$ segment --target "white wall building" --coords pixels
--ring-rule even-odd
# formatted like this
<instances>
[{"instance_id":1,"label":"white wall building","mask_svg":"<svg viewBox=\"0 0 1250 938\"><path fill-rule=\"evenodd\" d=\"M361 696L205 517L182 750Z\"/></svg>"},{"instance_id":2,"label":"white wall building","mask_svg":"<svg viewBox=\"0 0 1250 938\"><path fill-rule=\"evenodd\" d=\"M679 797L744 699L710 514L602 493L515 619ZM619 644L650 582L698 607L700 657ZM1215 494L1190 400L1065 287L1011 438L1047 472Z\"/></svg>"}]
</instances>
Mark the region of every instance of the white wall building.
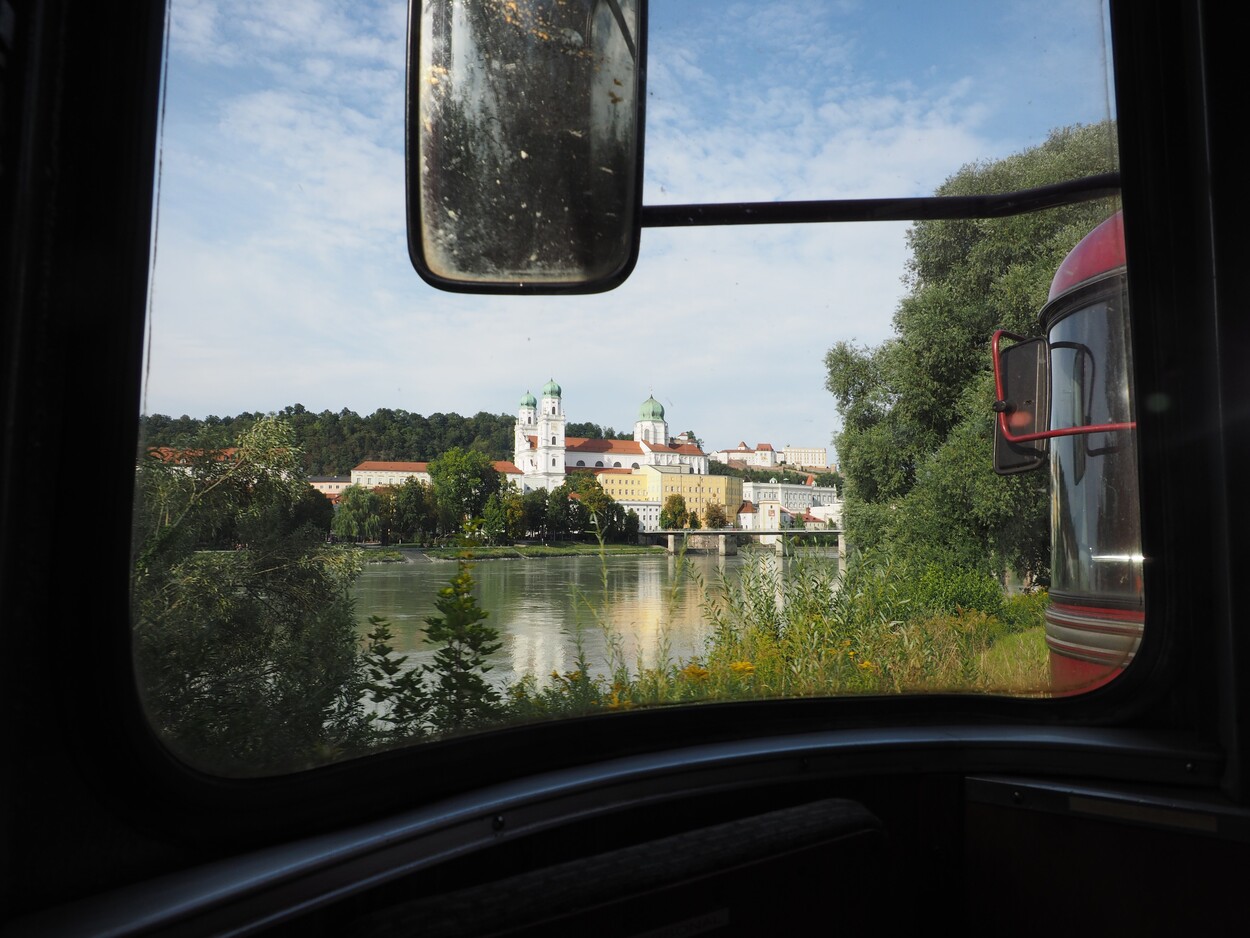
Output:
<instances>
[{"instance_id":1,"label":"white wall building","mask_svg":"<svg viewBox=\"0 0 1250 938\"><path fill-rule=\"evenodd\" d=\"M433 483L426 462L378 461L364 461L351 470L350 483L367 488L402 485L407 479L415 477L418 481L428 484ZM505 461L493 461L493 467L507 480L518 482L521 476L520 470L512 463Z\"/></svg>"},{"instance_id":2,"label":"white wall building","mask_svg":"<svg viewBox=\"0 0 1250 938\"><path fill-rule=\"evenodd\" d=\"M754 448L749 448L743 440L736 448L718 451L711 454L711 458L721 463L740 462L752 467L768 468L778 465L780 460L776 451L770 443L757 443Z\"/></svg>"},{"instance_id":3,"label":"white wall building","mask_svg":"<svg viewBox=\"0 0 1250 938\"><path fill-rule=\"evenodd\" d=\"M813 477L809 477L809 481L803 484L770 482L764 483L747 481L743 483L743 499L751 501L758 505L769 501L778 502L792 512L802 514L815 506L839 506L839 513L841 502L834 487L815 486Z\"/></svg>"},{"instance_id":4,"label":"white wall building","mask_svg":"<svg viewBox=\"0 0 1250 938\"><path fill-rule=\"evenodd\" d=\"M787 445L782 448L781 457L782 462L791 467L822 469L828 469L828 456L826 447L796 447Z\"/></svg>"}]
</instances>

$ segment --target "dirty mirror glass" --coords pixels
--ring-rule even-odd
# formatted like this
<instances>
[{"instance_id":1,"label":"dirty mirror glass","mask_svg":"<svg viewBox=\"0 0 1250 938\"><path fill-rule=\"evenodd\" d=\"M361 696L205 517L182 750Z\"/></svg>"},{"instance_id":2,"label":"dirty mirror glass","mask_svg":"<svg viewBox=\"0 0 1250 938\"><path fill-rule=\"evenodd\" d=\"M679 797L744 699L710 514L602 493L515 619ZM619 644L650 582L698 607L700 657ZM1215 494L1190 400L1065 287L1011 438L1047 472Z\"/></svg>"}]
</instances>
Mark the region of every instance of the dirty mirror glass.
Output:
<instances>
[{"instance_id":1,"label":"dirty mirror glass","mask_svg":"<svg viewBox=\"0 0 1250 938\"><path fill-rule=\"evenodd\" d=\"M620 282L631 267L636 245L640 122L638 118L639 4L633 0L414 0L411 18L407 145L410 253L419 272L442 287L514 291L532 283L578 290L605 289Z\"/></svg>"}]
</instances>

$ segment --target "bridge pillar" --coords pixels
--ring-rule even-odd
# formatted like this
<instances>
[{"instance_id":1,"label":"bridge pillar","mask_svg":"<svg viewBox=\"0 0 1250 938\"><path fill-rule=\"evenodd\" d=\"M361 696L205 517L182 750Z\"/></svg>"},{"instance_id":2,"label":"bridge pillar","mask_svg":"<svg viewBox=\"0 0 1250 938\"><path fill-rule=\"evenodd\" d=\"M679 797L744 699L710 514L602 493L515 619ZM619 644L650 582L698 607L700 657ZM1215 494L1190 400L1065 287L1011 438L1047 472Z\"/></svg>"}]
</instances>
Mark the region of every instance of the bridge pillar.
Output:
<instances>
[{"instance_id":1,"label":"bridge pillar","mask_svg":"<svg viewBox=\"0 0 1250 938\"><path fill-rule=\"evenodd\" d=\"M718 556L724 557L727 553L726 546L726 535L722 534L718 536Z\"/></svg>"},{"instance_id":2,"label":"bridge pillar","mask_svg":"<svg viewBox=\"0 0 1250 938\"><path fill-rule=\"evenodd\" d=\"M667 537L667 552L670 554L676 554L676 536L670 533Z\"/></svg>"},{"instance_id":3,"label":"bridge pillar","mask_svg":"<svg viewBox=\"0 0 1250 938\"><path fill-rule=\"evenodd\" d=\"M776 553L779 555L784 557L785 553L785 534L779 534L776 539L775 544Z\"/></svg>"}]
</instances>

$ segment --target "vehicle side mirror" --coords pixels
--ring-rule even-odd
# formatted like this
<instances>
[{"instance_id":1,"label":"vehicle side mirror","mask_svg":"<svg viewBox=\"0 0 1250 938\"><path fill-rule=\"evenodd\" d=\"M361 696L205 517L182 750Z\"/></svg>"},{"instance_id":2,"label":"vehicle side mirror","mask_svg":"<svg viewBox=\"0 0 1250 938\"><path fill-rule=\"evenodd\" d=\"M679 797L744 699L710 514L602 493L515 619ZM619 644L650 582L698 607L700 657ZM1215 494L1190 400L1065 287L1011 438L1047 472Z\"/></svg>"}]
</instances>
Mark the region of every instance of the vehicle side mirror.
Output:
<instances>
[{"instance_id":1,"label":"vehicle side mirror","mask_svg":"<svg viewBox=\"0 0 1250 938\"><path fill-rule=\"evenodd\" d=\"M416 270L430 284L451 291L502 293L587 293L611 289L627 278L637 258L641 216L645 0L410 0L405 146L409 253Z\"/></svg>"},{"instance_id":2,"label":"vehicle side mirror","mask_svg":"<svg viewBox=\"0 0 1250 938\"><path fill-rule=\"evenodd\" d=\"M1049 396L1049 345L1044 338L1025 339L1003 332L995 334L993 346L996 393L995 409L994 468L998 474L1011 474L1040 468L1048 462ZM1000 336L1019 340L1015 345L999 348Z\"/></svg>"}]
</instances>

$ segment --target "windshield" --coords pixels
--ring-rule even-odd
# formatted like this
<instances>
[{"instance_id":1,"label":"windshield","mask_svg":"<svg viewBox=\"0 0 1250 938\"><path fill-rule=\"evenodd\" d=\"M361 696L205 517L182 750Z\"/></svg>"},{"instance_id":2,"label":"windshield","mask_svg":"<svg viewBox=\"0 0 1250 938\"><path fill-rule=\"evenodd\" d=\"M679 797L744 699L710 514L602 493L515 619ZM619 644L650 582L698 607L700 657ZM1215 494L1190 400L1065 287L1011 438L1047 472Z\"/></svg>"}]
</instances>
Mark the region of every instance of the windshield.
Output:
<instances>
[{"instance_id":1,"label":"windshield","mask_svg":"<svg viewBox=\"0 0 1250 938\"><path fill-rule=\"evenodd\" d=\"M440 293L413 275L404 221L405 4L171 2L135 518L133 620L138 681L153 724L175 754L212 773L260 776L519 722L771 697L917 693L1052 694L1043 623L1050 569L1050 485L1044 472L1006 479L993 475L989 338L996 329L1033 334L1053 271L1081 237L1118 208L1110 199L993 221L646 229L635 273L616 291L591 296L497 297ZM1115 116L1102 2L836 4L688 2L649 7L643 204L948 195L1011 191L1117 170ZM487 14L522 15L540 0L480 4ZM490 107L507 107L505 83L494 82Z\"/></svg>"}]
</instances>

